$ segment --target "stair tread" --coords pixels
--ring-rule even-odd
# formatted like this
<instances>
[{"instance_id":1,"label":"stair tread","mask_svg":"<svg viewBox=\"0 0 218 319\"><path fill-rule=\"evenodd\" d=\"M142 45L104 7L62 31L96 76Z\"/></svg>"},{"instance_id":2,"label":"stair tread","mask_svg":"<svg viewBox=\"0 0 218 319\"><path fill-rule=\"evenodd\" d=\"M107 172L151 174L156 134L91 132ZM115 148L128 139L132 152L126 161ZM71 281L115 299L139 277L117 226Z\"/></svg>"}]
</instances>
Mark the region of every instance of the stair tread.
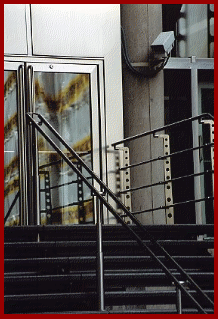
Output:
<instances>
[{"instance_id":1,"label":"stair tread","mask_svg":"<svg viewBox=\"0 0 218 319\"><path fill-rule=\"evenodd\" d=\"M14 278L18 281L21 281L26 279L30 279L33 281L57 279L61 279L65 280L73 278L77 278L81 280L84 280L90 278L95 278L96 276L96 272L94 271L89 271L85 272L80 272L69 274L58 274L40 275L26 276L24 275L12 277L13 276L5 276L5 280L13 280ZM135 278L140 277L140 278L145 277L166 277L167 275L163 272L157 272L149 271L151 272L139 271L129 271L131 270L125 271L118 271L120 270L115 271L105 270L104 275L105 279L106 279L110 277L125 277L125 278L134 276ZM188 272L189 275L194 277L198 276L201 277L206 276L206 277L215 275L214 274L214 272L204 272L201 271L197 272ZM179 272L176 272L172 271L172 274L176 276L181 276Z\"/></svg>"},{"instance_id":2,"label":"stair tread","mask_svg":"<svg viewBox=\"0 0 218 319\"><path fill-rule=\"evenodd\" d=\"M43 257L29 258L19 258L13 259L7 258L3 261L7 263L10 262L23 262L25 263L37 261L43 261L47 262L52 261L50 262L59 261L73 261L77 262L80 260L96 260L96 256L79 256L75 257L71 256L67 256L65 257L47 257L41 258ZM104 256L105 261L106 260L113 260L111 261L118 260L122 260L126 261L127 260L131 260L135 261L152 259L152 257L150 256ZM193 259L197 259L214 260L214 256L172 256L172 258L177 259L189 259L187 260ZM158 258L165 259L165 257L163 256L157 256Z\"/></svg>"},{"instance_id":3,"label":"stair tread","mask_svg":"<svg viewBox=\"0 0 218 319\"><path fill-rule=\"evenodd\" d=\"M158 296L161 295L174 295L176 294L176 290L162 290L158 291L146 290L148 291L144 290L142 291L105 291L105 296L120 296L124 295L133 296L156 295ZM73 292L65 293L52 293L40 294L41 298L46 297L53 297L54 299L59 297L70 296L78 297L85 296L97 296L97 293L92 291L93 292L77 292L71 293ZM12 295L5 295L5 298L16 298L18 299L27 298L25 299L37 297L40 295L36 294L27 294L15 295L10 294ZM209 289L203 289L203 292L207 294L211 294L215 292L214 291ZM189 294L193 294L197 292L194 290L189 290Z\"/></svg>"},{"instance_id":4,"label":"stair tread","mask_svg":"<svg viewBox=\"0 0 218 319\"><path fill-rule=\"evenodd\" d=\"M21 226L5 227L5 300L6 312L31 313L80 313L84 309L97 310L96 269L96 261L97 239L96 225L57 225L44 226ZM144 256L145 250L134 240L129 237L128 233L121 225L102 225L103 238L105 293L105 305L123 305L127 299L127 304L132 305L138 301L140 305L146 304L161 304L176 303L176 289L173 285L168 291L165 287L171 286L171 281L149 254ZM177 262L181 264L188 275L200 285L203 292L212 298L214 293L213 284L214 273L213 268L213 258L206 249L214 247L213 238L206 241L197 241L196 235L208 234L213 235L213 225L147 225L145 227L173 257ZM165 261L173 275L180 281L184 278L166 258L162 256L163 252L155 248L154 251L161 261ZM197 312L184 295L183 308L188 307L192 313ZM145 233L143 242L150 247L154 247ZM143 313L144 309L137 312L134 309L132 313ZM40 236L40 243L36 240L38 232ZM189 289L190 294L196 295L195 291ZM137 226L129 226L136 231ZM146 287L152 287L152 289L141 290ZM208 309L208 313L212 313L212 309ZM131 288L138 287L138 291ZM148 308L144 313L149 313ZM138 235L143 232L137 231ZM162 286L162 290L158 289ZM126 291L122 291L129 287ZM156 311L152 310L152 314Z\"/></svg>"},{"instance_id":5,"label":"stair tread","mask_svg":"<svg viewBox=\"0 0 218 319\"><path fill-rule=\"evenodd\" d=\"M96 245L96 240L84 241L69 240L67 241L50 241L30 242L6 242L3 244L7 247L20 246L43 246L48 245L53 246L70 245L83 246ZM212 242L205 241L189 240L158 240L157 242L161 244L174 245L189 244L193 244L201 246L203 245L206 246L212 246ZM112 240L104 241L103 239L103 245L116 245L114 246L121 245L129 245L129 244L138 246L137 242L133 240ZM148 240L144 240L142 241L149 244L153 244Z\"/></svg>"}]
</instances>

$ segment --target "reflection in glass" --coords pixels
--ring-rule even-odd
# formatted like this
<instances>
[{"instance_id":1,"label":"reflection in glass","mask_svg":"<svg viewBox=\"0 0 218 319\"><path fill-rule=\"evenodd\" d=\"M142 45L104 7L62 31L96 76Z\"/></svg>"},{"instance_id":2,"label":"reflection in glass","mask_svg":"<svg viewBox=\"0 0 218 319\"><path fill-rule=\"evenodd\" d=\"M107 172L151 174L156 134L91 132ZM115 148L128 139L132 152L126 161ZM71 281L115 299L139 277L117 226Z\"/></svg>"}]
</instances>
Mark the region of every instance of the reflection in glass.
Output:
<instances>
[{"instance_id":1,"label":"reflection in glass","mask_svg":"<svg viewBox=\"0 0 218 319\"><path fill-rule=\"evenodd\" d=\"M210 36L214 36L214 22L213 13L212 13L208 12L209 8L213 12L213 5L203 4L183 4L181 10L181 16L178 20L177 27L178 34L177 35L178 48L177 57L186 57L195 56L198 58L213 58L213 53L208 52L208 48L211 42ZM180 44L181 40L185 41L185 46Z\"/></svg>"},{"instance_id":2,"label":"reflection in glass","mask_svg":"<svg viewBox=\"0 0 218 319\"><path fill-rule=\"evenodd\" d=\"M89 81L89 74L84 74L35 72L34 76L35 94L35 112L39 113L44 116L70 146L81 155L86 164L92 167L91 146L91 116ZM90 191L87 187L61 158L40 134L38 135L39 172L40 180L40 196L41 224L73 224L93 222L93 202ZM68 156L69 155L64 146L47 130L46 133L52 137L62 151ZM88 177L86 171L82 173ZM78 166L74 159L71 160Z\"/></svg>"},{"instance_id":3,"label":"reflection in glass","mask_svg":"<svg viewBox=\"0 0 218 319\"><path fill-rule=\"evenodd\" d=\"M19 164L18 141L17 102L17 91L16 86L17 80L15 71L4 71L4 217L8 219L4 222L6 226L10 225L10 226L19 224L19 198L18 194L19 190Z\"/></svg>"}]
</instances>

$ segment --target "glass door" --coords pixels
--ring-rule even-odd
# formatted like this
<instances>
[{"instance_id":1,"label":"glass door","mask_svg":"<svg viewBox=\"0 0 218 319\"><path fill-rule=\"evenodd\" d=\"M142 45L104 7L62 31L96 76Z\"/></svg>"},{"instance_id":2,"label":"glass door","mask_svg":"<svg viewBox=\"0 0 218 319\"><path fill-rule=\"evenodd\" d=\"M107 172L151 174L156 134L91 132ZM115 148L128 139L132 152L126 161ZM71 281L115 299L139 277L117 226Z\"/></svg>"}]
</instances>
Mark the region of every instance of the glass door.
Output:
<instances>
[{"instance_id":1,"label":"glass door","mask_svg":"<svg viewBox=\"0 0 218 319\"><path fill-rule=\"evenodd\" d=\"M100 170L99 119L99 115L97 81L97 67L94 65L76 65L62 64L32 63L27 65L27 73L29 97L29 102L28 111L38 113L45 117L45 118L71 147L80 154L81 158L99 175ZM32 219L32 223L43 224L69 224L94 223L93 196L88 188L64 161L60 157L57 152L53 149L42 135L38 132L34 137L29 130L28 134L32 136L28 141L27 153L29 152L28 158L35 158L35 164L29 163L29 170L34 173L29 177L35 185L29 195L32 200L31 206L33 207ZM54 140L62 151L69 157L68 151L51 133L47 128L46 134ZM32 144L36 144L36 151L30 151ZM75 165L81 170L83 169L72 159ZM87 178L92 179L83 170ZM36 143L32 139L36 138ZM37 193L37 202L35 197Z\"/></svg>"},{"instance_id":2,"label":"glass door","mask_svg":"<svg viewBox=\"0 0 218 319\"><path fill-rule=\"evenodd\" d=\"M24 120L23 116L24 106L24 93L23 89L24 71L24 66L22 63L10 62L5 62L4 65L4 224L8 226L19 225L23 225L27 223L26 215L27 204L25 170L25 155Z\"/></svg>"},{"instance_id":3,"label":"glass door","mask_svg":"<svg viewBox=\"0 0 218 319\"><path fill-rule=\"evenodd\" d=\"M4 65L4 193L4 209L5 225L58 224L68 224L91 223L95 222L93 197L89 189L52 148L43 136L26 123L26 112L33 112L41 114L73 149L78 152L87 165L92 168L97 175L101 176L101 147L100 143L101 137L100 114L97 65L93 64L47 63L35 63L12 62L6 61ZM67 150L49 131L45 130L47 135L53 139L61 150L69 157ZM75 159L71 159L78 168L92 182L91 178L78 164Z\"/></svg>"}]
</instances>

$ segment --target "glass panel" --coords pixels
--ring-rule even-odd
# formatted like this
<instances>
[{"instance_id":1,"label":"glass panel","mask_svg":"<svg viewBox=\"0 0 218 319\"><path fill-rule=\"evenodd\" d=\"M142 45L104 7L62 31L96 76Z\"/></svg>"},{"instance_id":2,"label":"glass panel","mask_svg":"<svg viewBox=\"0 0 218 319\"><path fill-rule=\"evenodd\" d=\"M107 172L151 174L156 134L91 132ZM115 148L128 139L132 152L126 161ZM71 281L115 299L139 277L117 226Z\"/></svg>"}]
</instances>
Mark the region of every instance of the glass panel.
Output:
<instances>
[{"instance_id":1,"label":"glass panel","mask_svg":"<svg viewBox=\"0 0 218 319\"><path fill-rule=\"evenodd\" d=\"M91 139L91 114L89 74L83 74L63 73L45 72L34 72L35 98L35 112L42 114L72 148L79 153L87 164L92 168ZM41 224L73 224L93 222L93 200L90 191L85 184L80 181L77 175L72 170L60 157L40 134L38 134L39 171L40 181L40 198ZM61 150L67 155L69 155L64 146L46 130L46 133L55 140ZM76 165L78 164L73 160Z\"/></svg>"},{"instance_id":2,"label":"glass panel","mask_svg":"<svg viewBox=\"0 0 218 319\"><path fill-rule=\"evenodd\" d=\"M210 19L208 13L208 6L212 6L207 4L183 4L180 13L180 17L177 22L177 30L175 27L176 35L176 45L178 49L176 56L179 57L186 58L191 56L195 56L198 58L204 58L213 57L212 55L208 57L208 47L210 44L210 40L208 43L209 36L209 32L212 36L214 32L214 27L213 20L209 21ZM210 30L208 30L208 21L210 26Z\"/></svg>"},{"instance_id":3,"label":"glass panel","mask_svg":"<svg viewBox=\"0 0 218 319\"><path fill-rule=\"evenodd\" d=\"M6 220L5 223L6 226L19 225L19 163L18 140L18 126L17 103L17 80L16 71L4 71L4 216Z\"/></svg>"}]
</instances>

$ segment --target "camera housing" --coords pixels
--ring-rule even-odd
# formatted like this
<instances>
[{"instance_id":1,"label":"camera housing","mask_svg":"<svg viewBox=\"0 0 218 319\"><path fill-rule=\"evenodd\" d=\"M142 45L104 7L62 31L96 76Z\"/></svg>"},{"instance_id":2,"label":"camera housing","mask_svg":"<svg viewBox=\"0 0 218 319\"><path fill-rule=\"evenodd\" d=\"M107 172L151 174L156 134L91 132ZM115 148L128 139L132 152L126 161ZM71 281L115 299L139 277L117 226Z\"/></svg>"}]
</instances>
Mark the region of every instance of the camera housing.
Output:
<instances>
[{"instance_id":1,"label":"camera housing","mask_svg":"<svg viewBox=\"0 0 218 319\"><path fill-rule=\"evenodd\" d=\"M169 54L171 51L174 45L175 38L174 33L174 31L169 31L167 32L161 32L158 36L154 41L151 46L153 52L159 54Z\"/></svg>"}]
</instances>

